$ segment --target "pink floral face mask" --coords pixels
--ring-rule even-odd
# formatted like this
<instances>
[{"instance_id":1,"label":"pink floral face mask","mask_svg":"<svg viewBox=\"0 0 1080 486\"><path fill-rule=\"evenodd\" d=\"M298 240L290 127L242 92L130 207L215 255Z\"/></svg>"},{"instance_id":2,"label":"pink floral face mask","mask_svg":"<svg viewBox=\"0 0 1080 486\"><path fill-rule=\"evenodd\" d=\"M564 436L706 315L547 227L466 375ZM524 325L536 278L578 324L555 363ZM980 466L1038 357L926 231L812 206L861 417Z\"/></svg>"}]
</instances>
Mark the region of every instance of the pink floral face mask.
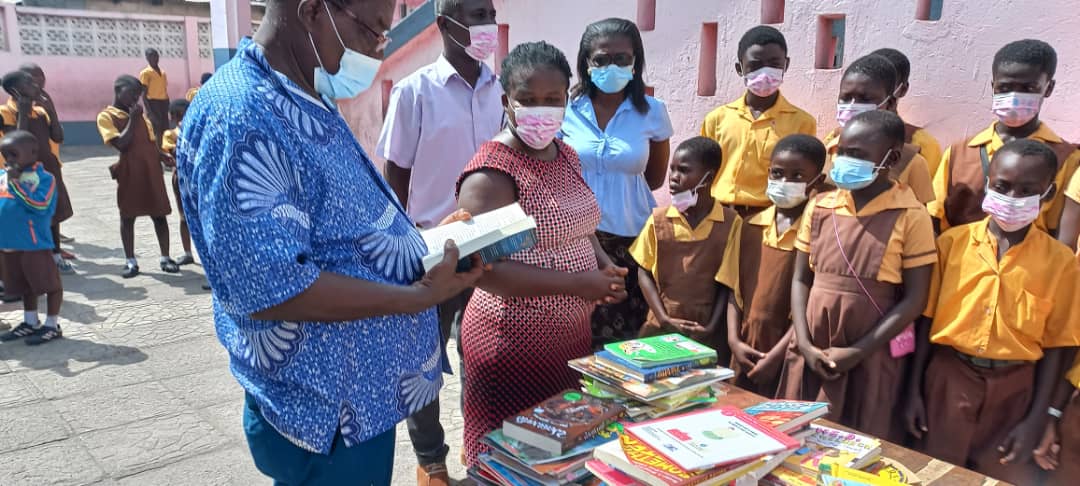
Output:
<instances>
[{"instance_id":1,"label":"pink floral face mask","mask_svg":"<svg viewBox=\"0 0 1080 486\"><path fill-rule=\"evenodd\" d=\"M566 108L564 107L537 106L535 107L513 107L515 122L510 125L515 134L523 143L536 150L542 150L551 144L557 133L561 130Z\"/></svg>"},{"instance_id":2,"label":"pink floral face mask","mask_svg":"<svg viewBox=\"0 0 1080 486\"><path fill-rule=\"evenodd\" d=\"M1019 127L1029 122L1038 115L1044 97L1044 93L1031 93L1012 92L993 95L992 109L1000 122L1010 127Z\"/></svg>"},{"instance_id":3,"label":"pink floral face mask","mask_svg":"<svg viewBox=\"0 0 1080 486\"><path fill-rule=\"evenodd\" d=\"M499 45L498 38L498 26L495 24L484 24L467 27L451 17L447 16L446 18L457 25L468 30L470 34L470 45L464 46L451 35L451 40L465 49L465 51L469 56L478 61L483 61L489 58L497 49Z\"/></svg>"}]
</instances>

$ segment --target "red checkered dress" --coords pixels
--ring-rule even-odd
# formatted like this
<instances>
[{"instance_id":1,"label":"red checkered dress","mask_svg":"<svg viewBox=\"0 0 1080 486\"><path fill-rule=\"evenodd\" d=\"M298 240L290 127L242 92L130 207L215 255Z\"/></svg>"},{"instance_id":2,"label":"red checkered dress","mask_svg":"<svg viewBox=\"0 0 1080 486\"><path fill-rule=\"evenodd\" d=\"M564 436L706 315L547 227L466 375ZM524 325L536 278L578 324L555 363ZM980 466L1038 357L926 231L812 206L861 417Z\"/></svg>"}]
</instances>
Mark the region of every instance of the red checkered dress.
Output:
<instances>
[{"instance_id":1,"label":"red checkered dress","mask_svg":"<svg viewBox=\"0 0 1080 486\"><path fill-rule=\"evenodd\" d=\"M578 387L579 375L568 368L566 361L591 354L590 318L595 305L576 296L562 295L525 298L505 298L477 289L468 306L462 322L461 341L465 367L464 410L464 439L468 465L476 465L477 455L486 449L479 442L489 432L500 427L504 419L565 389ZM582 177L578 155L568 146L558 141L559 156L553 161L537 160L498 142L488 142L481 147L466 169L462 178L477 170L495 170L506 173L516 182L520 205L537 220L538 242L535 247L511 256L513 260L543 268L571 273L595 270L598 264L590 240L600 220L600 211L594 196Z\"/></svg>"}]
</instances>

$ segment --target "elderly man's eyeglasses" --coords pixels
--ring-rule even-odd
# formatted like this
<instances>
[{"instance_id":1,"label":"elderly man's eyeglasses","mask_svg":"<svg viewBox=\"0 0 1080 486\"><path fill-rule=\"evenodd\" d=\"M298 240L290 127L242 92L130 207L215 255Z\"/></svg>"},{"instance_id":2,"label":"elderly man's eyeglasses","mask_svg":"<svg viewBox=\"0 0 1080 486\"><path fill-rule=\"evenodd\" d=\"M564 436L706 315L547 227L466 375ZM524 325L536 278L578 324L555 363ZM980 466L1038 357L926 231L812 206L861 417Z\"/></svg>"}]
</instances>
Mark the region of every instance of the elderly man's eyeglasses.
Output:
<instances>
[{"instance_id":1,"label":"elderly man's eyeglasses","mask_svg":"<svg viewBox=\"0 0 1080 486\"><path fill-rule=\"evenodd\" d=\"M370 34L374 37L377 42L376 51L380 52L385 50L392 40L389 36L389 31L385 31L382 33L377 32L360 19L358 16L343 5L339 5L337 1L331 1L326 3L332 4L338 9L342 11L354 21L366 30Z\"/></svg>"},{"instance_id":2,"label":"elderly man's eyeglasses","mask_svg":"<svg viewBox=\"0 0 1080 486\"><path fill-rule=\"evenodd\" d=\"M613 64L624 67L632 65L635 60L634 56L630 54L621 53L613 55L605 54L598 54L592 57L589 61L590 65L594 67L604 67Z\"/></svg>"}]
</instances>

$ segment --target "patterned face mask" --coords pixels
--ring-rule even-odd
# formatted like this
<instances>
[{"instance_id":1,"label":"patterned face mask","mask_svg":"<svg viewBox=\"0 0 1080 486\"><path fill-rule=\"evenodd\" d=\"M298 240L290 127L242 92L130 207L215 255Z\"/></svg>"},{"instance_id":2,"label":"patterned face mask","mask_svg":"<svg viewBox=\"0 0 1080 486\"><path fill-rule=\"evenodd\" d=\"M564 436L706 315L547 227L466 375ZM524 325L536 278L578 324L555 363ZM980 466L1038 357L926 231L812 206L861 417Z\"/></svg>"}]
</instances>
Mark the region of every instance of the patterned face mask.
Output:
<instances>
[{"instance_id":1,"label":"patterned face mask","mask_svg":"<svg viewBox=\"0 0 1080 486\"><path fill-rule=\"evenodd\" d=\"M1029 122L1037 116L1044 98L1044 93L1031 93L1011 92L993 95L992 109L1000 122L1010 127L1019 127Z\"/></svg>"}]
</instances>

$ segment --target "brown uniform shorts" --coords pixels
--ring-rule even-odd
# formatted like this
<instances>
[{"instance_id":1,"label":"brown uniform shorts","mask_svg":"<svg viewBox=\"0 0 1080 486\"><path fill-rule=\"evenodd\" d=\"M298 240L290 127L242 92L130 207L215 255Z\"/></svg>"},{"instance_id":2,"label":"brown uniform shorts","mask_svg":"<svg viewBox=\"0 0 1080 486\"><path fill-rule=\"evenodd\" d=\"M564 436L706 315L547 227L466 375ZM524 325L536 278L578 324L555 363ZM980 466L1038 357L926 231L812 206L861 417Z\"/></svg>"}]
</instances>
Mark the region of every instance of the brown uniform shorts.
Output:
<instances>
[{"instance_id":1,"label":"brown uniform shorts","mask_svg":"<svg viewBox=\"0 0 1080 486\"><path fill-rule=\"evenodd\" d=\"M3 266L3 278L6 295L14 297L27 295L38 296L63 289L59 272L50 250L37 250L35 251L2 252Z\"/></svg>"}]
</instances>

